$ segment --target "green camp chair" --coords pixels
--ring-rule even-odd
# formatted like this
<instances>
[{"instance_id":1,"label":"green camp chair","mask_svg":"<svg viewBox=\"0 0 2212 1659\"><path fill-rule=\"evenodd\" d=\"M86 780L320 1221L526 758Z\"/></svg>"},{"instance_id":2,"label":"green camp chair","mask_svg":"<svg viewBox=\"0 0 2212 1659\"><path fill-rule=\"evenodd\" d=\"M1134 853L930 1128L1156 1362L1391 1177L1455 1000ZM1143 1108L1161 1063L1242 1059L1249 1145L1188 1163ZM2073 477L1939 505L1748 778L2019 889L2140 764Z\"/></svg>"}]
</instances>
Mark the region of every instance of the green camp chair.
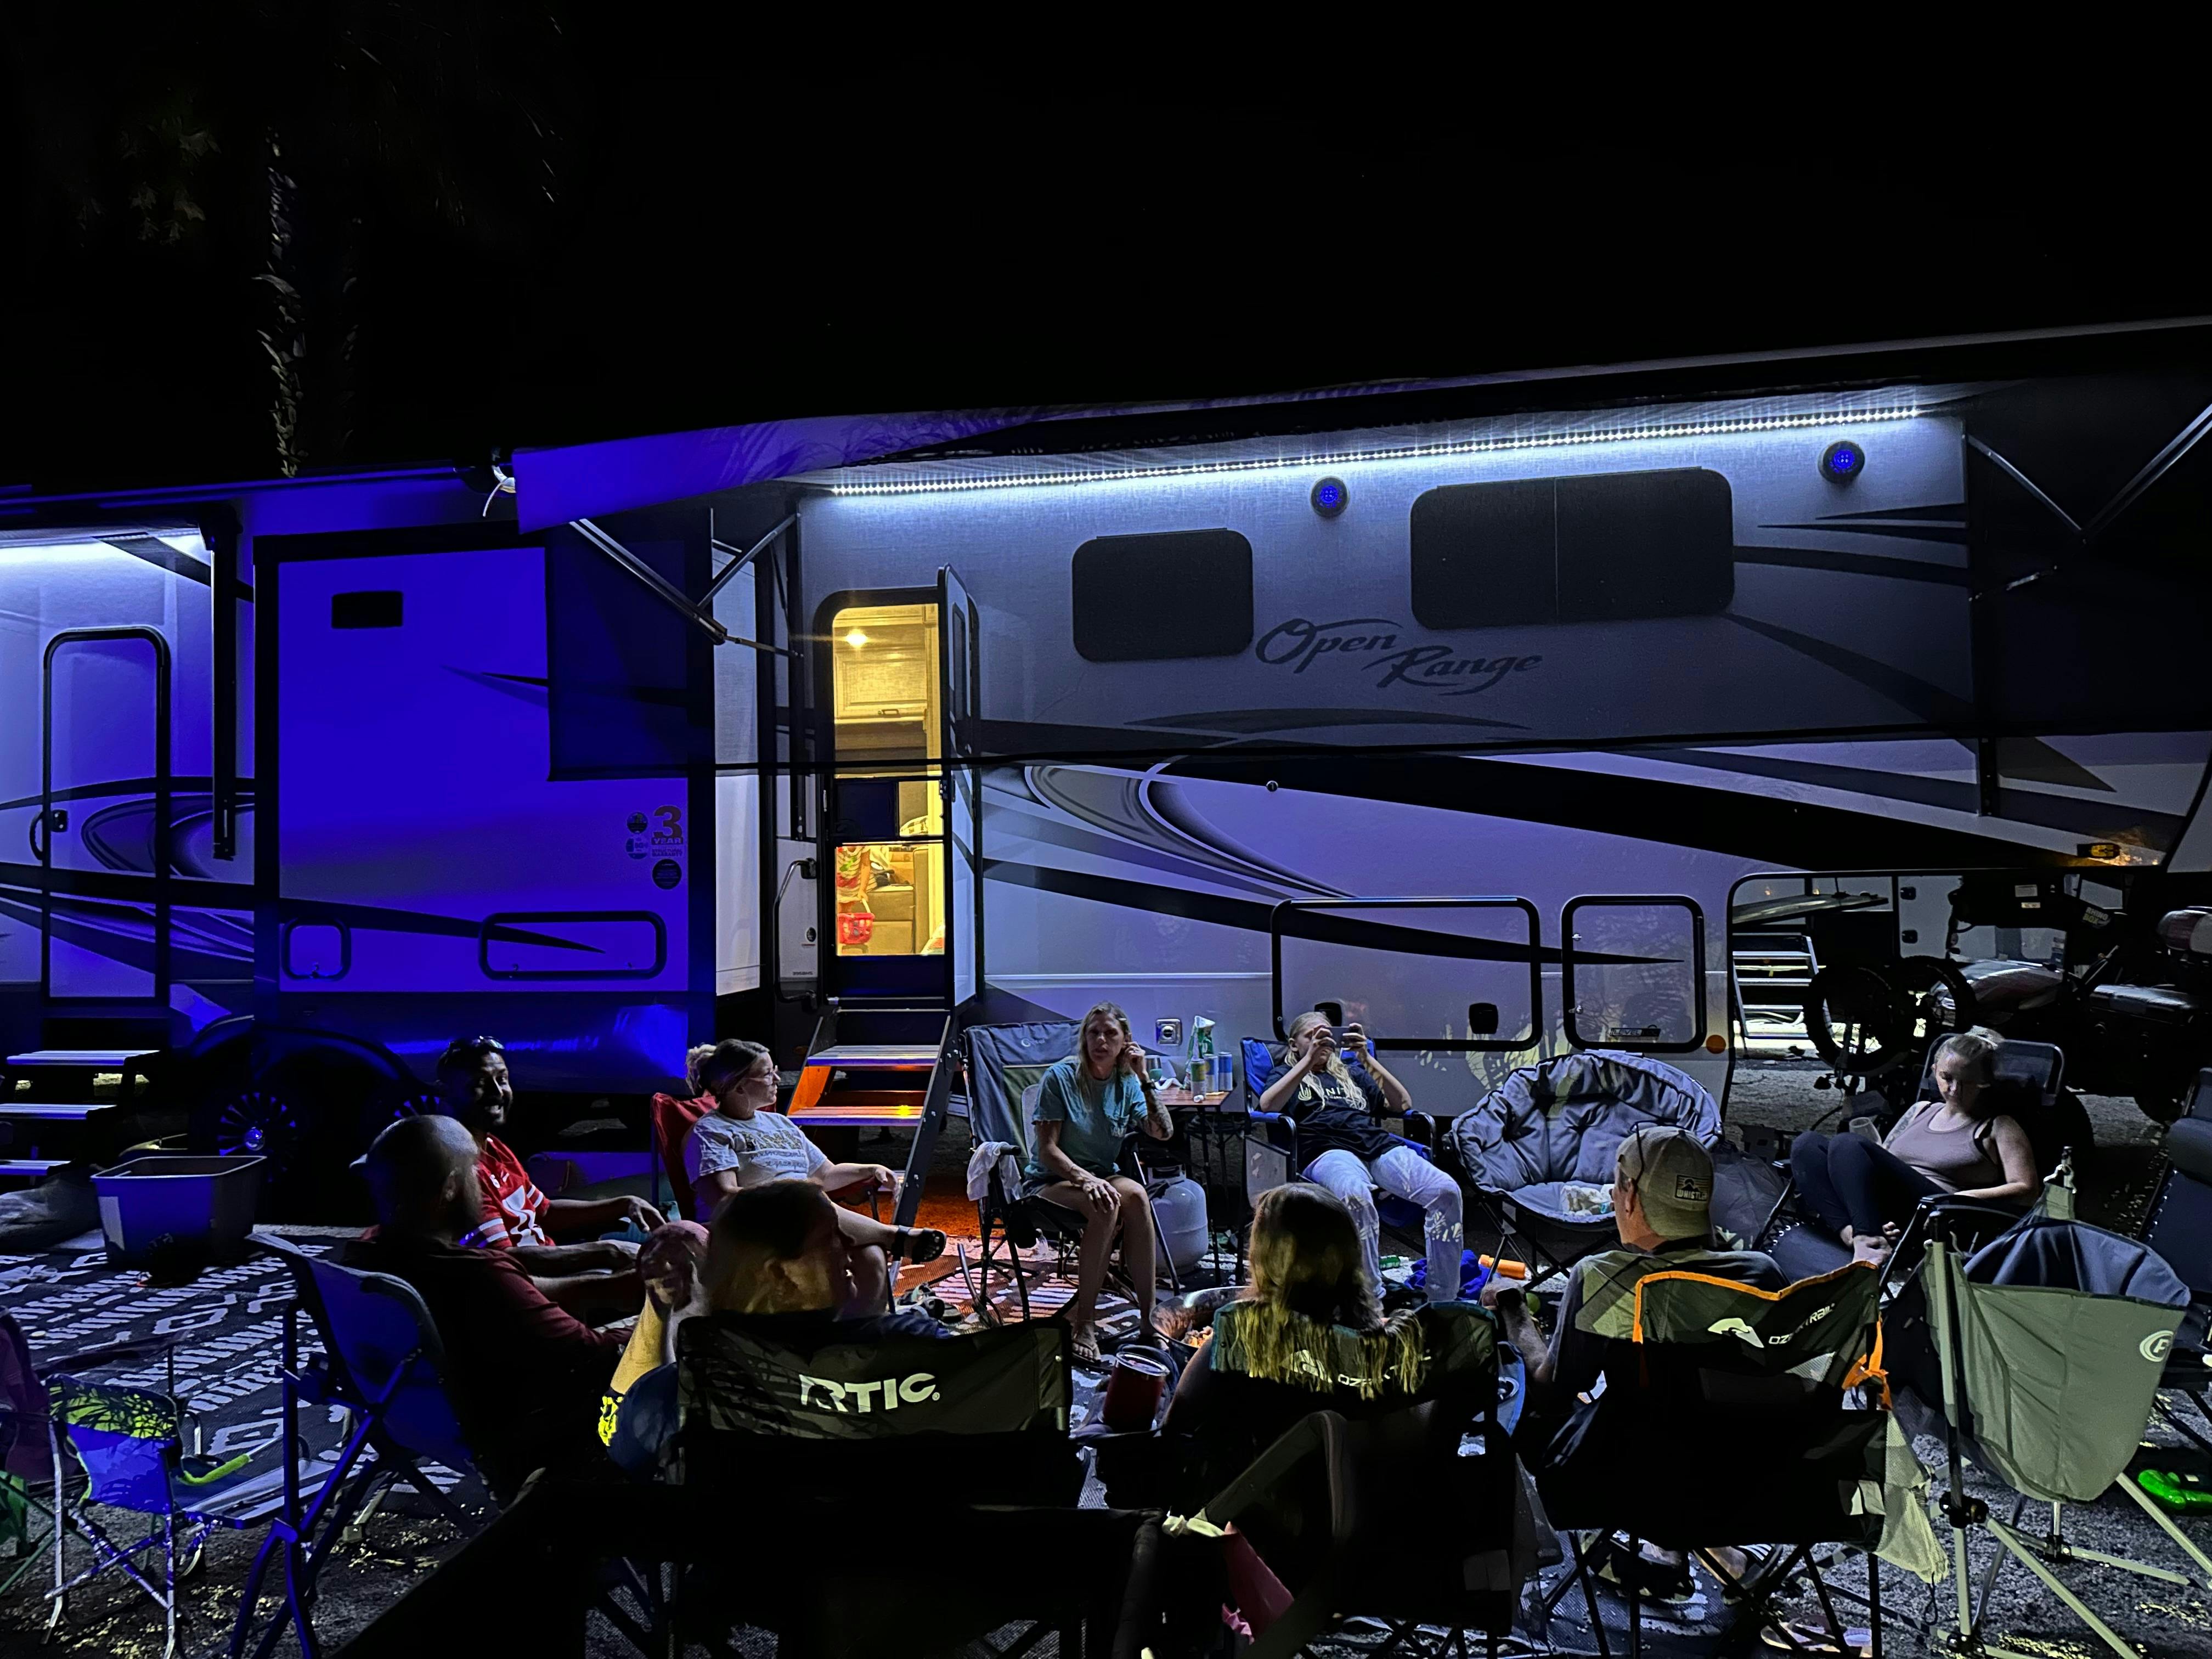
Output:
<instances>
[{"instance_id":1,"label":"green camp chair","mask_svg":"<svg viewBox=\"0 0 2212 1659\"><path fill-rule=\"evenodd\" d=\"M2200 1592L2212 1589L2212 1561L2124 1474L2141 1441L2189 1291L2166 1263L2139 1243L2074 1220L2071 1169L2062 1164L2035 1212L1971 1255L1958 1245L1960 1205L1933 1202L1923 1272L1939 1362L1951 1480L1942 1507L1951 1526L1957 1588L1956 1628L1949 1650L1979 1659L2030 1659L1988 1640L1982 1628L2006 1553L2026 1566L2115 1654L2131 1659L2137 1650L2108 1626L2052 1569L2069 1560L2088 1561ZM2190 1569L2175 1571L2078 1547L2064 1537L2063 1505L2094 1501L2117 1484L2189 1558ZM2000 1521L1965 1490L1964 1467L1970 1459L2021 1494L2009 1521ZM1968 1529L1984 1526L2001 1546L1976 1599L1968 1572ZM2021 1528L2021 1517L2031 1500L2051 1504L2050 1530L2039 1537Z\"/></svg>"}]
</instances>

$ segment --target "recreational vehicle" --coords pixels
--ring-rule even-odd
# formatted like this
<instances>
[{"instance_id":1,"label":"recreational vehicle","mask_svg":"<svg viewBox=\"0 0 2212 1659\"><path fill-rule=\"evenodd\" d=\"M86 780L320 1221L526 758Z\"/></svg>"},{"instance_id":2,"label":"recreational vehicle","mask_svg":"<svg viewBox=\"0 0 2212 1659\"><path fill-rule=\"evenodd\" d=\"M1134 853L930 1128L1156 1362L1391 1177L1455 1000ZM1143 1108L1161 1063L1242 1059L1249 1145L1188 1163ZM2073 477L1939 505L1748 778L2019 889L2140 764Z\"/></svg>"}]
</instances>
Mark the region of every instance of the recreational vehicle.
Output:
<instances>
[{"instance_id":1,"label":"recreational vehicle","mask_svg":"<svg viewBox=\"0 0 2212 1659\"><path fill-rule=\"evenodd\" d=\"M1236 403L805 421L519 453L507 465L105 497L0 499L0 974L18 1175L76 1151L55 1086L142 1066L208 1150L258 1150L304 1170L419 1104L434 1052L454 1034L497 1032L525 1089L624 1104L678 1084L687 1045L723 1032L769 1038L822 1125L935 1124L957 1089L952 1037L973 1018L1073 1018L1109 999L1182 1061L1208 1031L1224 1054L1324 1002L1361 1019L1432 1111L1461 1110L1505 1070L1574 1046L1658 1054L1722 1094L1740 1054L1799 1042L1845 1074L1881 1073L1932 1030L1978 1019L2066 1023L2076 1083L2167 1114L2212 1048L2207 1034L2212 700L2196 637L2207 599L2212 330L2194 325L1336 391Z\"/></svg>"}]
</instances>

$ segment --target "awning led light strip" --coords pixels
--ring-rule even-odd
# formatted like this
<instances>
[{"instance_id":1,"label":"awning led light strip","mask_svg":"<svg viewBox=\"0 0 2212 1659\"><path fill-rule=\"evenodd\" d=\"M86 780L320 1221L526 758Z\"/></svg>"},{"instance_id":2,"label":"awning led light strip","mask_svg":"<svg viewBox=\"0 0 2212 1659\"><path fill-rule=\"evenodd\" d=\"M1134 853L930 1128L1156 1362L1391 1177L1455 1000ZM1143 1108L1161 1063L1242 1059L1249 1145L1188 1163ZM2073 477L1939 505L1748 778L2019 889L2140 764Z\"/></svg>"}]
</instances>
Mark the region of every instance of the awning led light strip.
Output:
<instances>
[{"instance_id":1,"label":"awning led light strip","mask_svg":"<svg viewBox=\"0 0 2212 1659\"><path fill-rule=\"evenodd\" d=\"M1688 438L1861 424L1911 419L1921 414L1917 404L1859 410L1838 410L1813 414L1710 420L1452 441L1278 458L1256 458L1182 465L895 481L833 483L827 489L834 495L878 495L1091 483L1243 471L1326 467L1374 462L1547 449L1599 443Z\"/></svg>"}]
</instances>

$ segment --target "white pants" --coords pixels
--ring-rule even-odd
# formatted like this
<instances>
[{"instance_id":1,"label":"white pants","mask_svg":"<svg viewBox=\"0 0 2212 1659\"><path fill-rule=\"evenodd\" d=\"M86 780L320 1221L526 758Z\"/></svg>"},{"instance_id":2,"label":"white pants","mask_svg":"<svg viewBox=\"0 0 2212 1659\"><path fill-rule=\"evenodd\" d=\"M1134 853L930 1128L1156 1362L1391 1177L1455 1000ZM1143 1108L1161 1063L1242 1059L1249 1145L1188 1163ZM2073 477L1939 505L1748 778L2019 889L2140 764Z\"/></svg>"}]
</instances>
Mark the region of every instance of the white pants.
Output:
<instances>
[{"instance_id":1,"label":"white pants","mask_svg":"<svg viewBox=\"0 0 2212 1659\"><path fill-rule=\"evenodd\" d=\"M1464 1242L1462 1194L1456 1182L1407 1146L1394 1146L1377 1158L1365 1163L1348 1151L1334 1150L1322 1154L1307 1165L1304 1176L1336 1195L1352 1212L1366 1255L1368 1269L1380 1288L1379 1219L1372 1195L1373 1188L1420 1205L1425 1212L1426 1293L1430 1302L1450 1301L1457 1297Z\"/></svg>"}]
</instances>

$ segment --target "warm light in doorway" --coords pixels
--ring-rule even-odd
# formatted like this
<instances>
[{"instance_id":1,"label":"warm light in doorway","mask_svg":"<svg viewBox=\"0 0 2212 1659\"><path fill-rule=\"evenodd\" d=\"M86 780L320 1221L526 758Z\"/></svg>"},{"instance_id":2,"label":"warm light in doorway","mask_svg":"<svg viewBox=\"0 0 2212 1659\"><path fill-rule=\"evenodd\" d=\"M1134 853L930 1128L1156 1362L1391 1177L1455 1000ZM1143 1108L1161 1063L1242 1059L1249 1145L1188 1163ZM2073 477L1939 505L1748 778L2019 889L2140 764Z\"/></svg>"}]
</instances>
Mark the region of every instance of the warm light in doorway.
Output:
<instances>
[{"instance_id":1,"label":"warm light in doorway","mask_svg":"<svg viewBox=\"0 0 2212 1659\"><path fill-rule=\"evenodd\" d=\"M867 636L860 629L856 628L849 631L844 637L844 643L856 649L864 646L867 641Z\"/></svg>"}]
</instances>

